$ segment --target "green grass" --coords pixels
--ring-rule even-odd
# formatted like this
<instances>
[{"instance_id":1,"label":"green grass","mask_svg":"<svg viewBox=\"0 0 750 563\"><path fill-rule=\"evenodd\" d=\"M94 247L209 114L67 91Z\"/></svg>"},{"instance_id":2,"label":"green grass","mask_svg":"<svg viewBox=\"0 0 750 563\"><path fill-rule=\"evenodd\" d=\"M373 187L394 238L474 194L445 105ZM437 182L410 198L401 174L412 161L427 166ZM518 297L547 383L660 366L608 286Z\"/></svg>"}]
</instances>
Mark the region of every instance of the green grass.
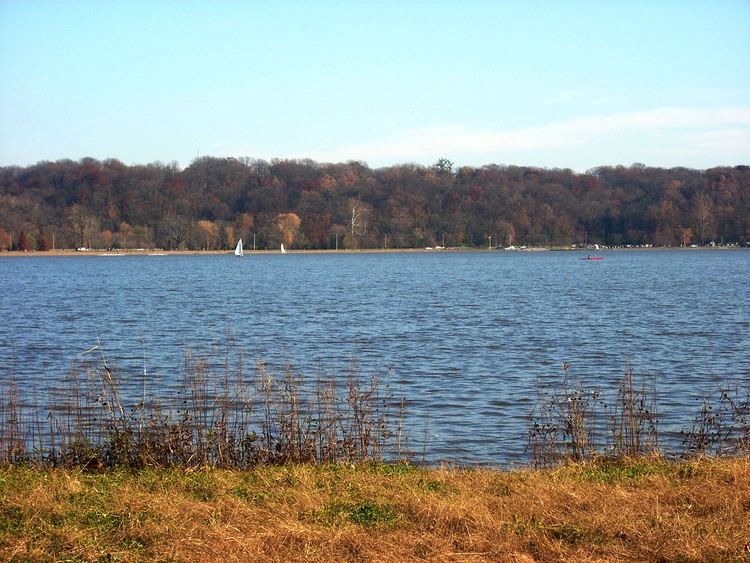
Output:
<instances>
[{"instance_id":1,"label":"green grass","mask_svg":"<svg viewBox=\"0 0 750 563\"><path fill-rule=\"evenodd\" d=\"M14 506L5 506L0 512L0 534L17 534L23 531L25 522L27 517L21 508Z\"/></svg>"},{"instance_id":2,"label":"green grass","mask_svg":"<svg viewBox=\"0 0 750 563\"><path fill-rule=\"evenodd\" d=\"M368 500L354 503L337 500L327 504L320 510L313 513L313 520L326 526L335 525L340 525L346 522L363 527L370 527L378 525L393 526L402 518L395 512L393 507Z\"/></svg>"},{"instance_id":3,"label":"green grass","mask_svg":"<svg viewBox=\"0 0 750 563\"><path fill-rule=\"evenodd\" d=\"M588 480L596 482L607 483L613 483L638 479L653 475L664 474L670 471L663 464L640 464L629 466L618 464L604 464L591 467L583 472L583 477Z\"/></svg>"}]
</instances>

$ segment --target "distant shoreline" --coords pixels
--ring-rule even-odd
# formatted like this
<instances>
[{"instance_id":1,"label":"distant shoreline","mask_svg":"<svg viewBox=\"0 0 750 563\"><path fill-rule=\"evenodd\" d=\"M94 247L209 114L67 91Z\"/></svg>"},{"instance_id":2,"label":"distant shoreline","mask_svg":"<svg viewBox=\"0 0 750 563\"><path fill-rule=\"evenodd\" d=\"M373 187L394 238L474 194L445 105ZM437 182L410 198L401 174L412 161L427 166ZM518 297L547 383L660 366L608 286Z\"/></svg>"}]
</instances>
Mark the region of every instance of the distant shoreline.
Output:
<instances>
[{"instance_id":1,"label":"distant shoreline","mask_svg":"<svg viewBox=\"0 0 750 563\"><path fill-rule=\"evenodd\" d=\"M529 247L525 249L511 250L504 250L481 248L463 248L459 247L438 249L424 248L351 249L288 249L286 254L359 254L382 253L422 253L491 252L514 253L537 252L606 252L672 250L685 251L708 250L750 250L746 247L736 246L704 246L702 247L630 247L605 248L597 250L580 248L560 247ZM0 257L68 257L93 256L100 257L133 256L225 255L229 256L233 255L233 250L162 250L158 249L140 250L129 249L125 250L92 250L82 251L67 249L51 251L8 251L0 252ZM265 255L282 254L279 250L245 250L245 255Z\"/></svg>"}]
</instances>

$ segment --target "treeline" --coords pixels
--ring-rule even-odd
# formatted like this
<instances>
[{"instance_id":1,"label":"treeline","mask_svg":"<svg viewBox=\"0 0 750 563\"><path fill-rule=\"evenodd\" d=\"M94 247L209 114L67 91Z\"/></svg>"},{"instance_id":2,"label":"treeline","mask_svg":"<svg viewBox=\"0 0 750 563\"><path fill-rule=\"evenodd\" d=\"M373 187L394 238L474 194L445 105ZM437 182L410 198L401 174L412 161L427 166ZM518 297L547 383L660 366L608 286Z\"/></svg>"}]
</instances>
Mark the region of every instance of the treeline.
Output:
<instances>
[{"instance_id":1,"label":"treeline","mask_svg":"<svg viewBox=\"0 0 750 563\"><path fill-rule=\"evenodd\" d=\"M175 162L128 166L117 160L62 160L23 167L0 167L0 250L41 250L84 247L100 248L230 249L239 237L259 249L277 248L280 243L292 248L399 248L433 246L487 246L491 236L493 245L650 244L665 246L717 243L747 243L750 239L750 166L718 167L703 171L685 168L662 169L640 165L595 168L583 174L569 170L495 165L455 168L448 159L440 159L431 167L409 164L373 169L360 162L325 164L309 160L271 160L201 157L181 171Z\"/></svg>"}]
</instances>

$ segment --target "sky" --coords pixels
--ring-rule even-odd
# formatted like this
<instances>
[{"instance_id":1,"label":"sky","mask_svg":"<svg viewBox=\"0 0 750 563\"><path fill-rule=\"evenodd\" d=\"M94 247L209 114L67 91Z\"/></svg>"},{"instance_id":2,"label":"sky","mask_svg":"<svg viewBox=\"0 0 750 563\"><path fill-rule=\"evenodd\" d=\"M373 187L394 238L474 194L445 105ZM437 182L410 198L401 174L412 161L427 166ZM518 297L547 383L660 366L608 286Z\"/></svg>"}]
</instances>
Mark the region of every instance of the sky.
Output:
<instances>
[{"instance_id":1,"label":"sky","mask_svg":"<svg viewBox=\"0 0 750 563\"><path fill-rule=\"evenodd\" d=\"M373 168L408 162L430 165L443 156L458 165L481 166L487 163L586 170L601 165L683 166L700 169L721 165L750 164L750 0L435 1L305 2L152 0L148 1L0 0L0 165L29 165L46 159L115 158L127 164L176 161L183 168L198 156L271 158L309 158L322 162L364 161Z\"/></svg>"}]
</instances>

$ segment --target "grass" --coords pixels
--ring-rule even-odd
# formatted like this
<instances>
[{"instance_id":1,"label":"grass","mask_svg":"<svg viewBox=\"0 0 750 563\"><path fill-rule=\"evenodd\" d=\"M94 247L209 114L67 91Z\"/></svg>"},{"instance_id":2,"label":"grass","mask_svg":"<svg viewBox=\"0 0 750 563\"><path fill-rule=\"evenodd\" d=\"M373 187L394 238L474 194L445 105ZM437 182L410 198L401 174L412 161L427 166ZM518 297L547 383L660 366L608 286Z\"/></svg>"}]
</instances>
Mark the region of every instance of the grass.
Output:
<instances>
[{"instance_id":1,"label":"grass","mask_svg":"<svg viewBox=\"0 0 750 563\"><path fill-rule=\"evenodd\" d=\"M160 561L341 560L601 561L606 560L695 561L750 560L750 461L747 457L674 463L655 458L628 461L570 464L546 470L427 469L405 464L355 464L260 466L250 470L199 468L123 468L94 472L68 468L35 468L7 465L0 468L0 559L11 561L42 560Z\"/></svg>"}]
</instances>

